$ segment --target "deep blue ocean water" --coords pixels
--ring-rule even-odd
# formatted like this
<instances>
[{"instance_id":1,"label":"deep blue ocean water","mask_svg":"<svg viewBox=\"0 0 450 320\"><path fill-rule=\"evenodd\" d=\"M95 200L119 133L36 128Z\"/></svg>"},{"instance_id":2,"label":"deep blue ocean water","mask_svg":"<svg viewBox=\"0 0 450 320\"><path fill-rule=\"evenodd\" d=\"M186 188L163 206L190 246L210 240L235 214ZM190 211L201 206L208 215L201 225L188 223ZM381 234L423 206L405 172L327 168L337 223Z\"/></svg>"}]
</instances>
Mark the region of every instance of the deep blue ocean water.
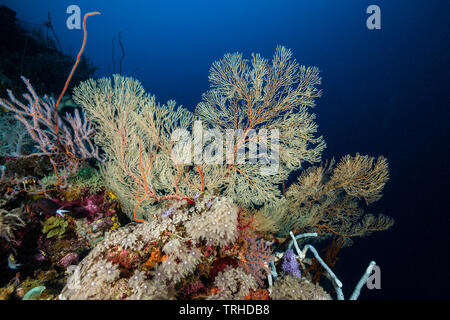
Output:
<instances>
[{"instance_id":1,"label":"deep blue ocean water","mask_svg":"<svg viewBox=\"0 0 450 320\"><path fill-rule=\"evenodd\" d=\"M327 159L357 152L374 156L384 155L389 159L391 179L384 191L384 197L371 209L372 213L383 213L397 220L393 228L356 241L353 246L342 250L335 271L344 284L344 292L348 296L371 259L375 260L382 270L381 290L362 290L361 299L450 299L449 251L450 239L449 178L450 122L450 38L449 25L450 1L425 0L395 1L367 0L243 1L99 1L13 0L0 2L15 10L20 21L41 23L49 12L65 53L76 56L82 41L82 30L68 30L66 26L66 8L73 4L80 6L82 15L91 11L100 11L102 15L88 18L88 38L85 53L99 68L95 76L108 76L118 71L121 52L116 42L115 53L116 59L113 71L111 47L112 38L121 32L125 55L122 66L122 73L140 80L148 92L156 95L158 101L163 102L172 99L192 110L208 87L208 72L212 62L229 52L241 52L248 58L253 51L271 59L277 45L283 45L291 49L300 64L317 66L321 70L323 95L318 101L315 110L320 133L325 137L328 146L322 158ZM373 3L381 8L381 30L369 30L366 26L366 8Z\"/></svg>"}]
</instances>

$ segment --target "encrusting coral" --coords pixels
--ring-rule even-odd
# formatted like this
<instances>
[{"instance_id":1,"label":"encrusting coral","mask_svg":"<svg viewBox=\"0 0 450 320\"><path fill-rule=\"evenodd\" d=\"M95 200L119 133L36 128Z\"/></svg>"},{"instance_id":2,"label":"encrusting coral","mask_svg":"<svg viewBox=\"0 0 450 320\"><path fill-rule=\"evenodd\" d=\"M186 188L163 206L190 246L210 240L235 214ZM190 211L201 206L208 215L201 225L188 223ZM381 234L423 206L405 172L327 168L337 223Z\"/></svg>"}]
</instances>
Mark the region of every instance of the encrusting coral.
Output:
<instances>
[{"instance_id":1,"label":"encrusting coral","mask_svg":"<svg viewBox=\"0 0 450 320\"><path fill-rule=\"evenodd\" d=\"M66 286L62 292L60 298L65 299L118 299L159 298L164 299L175 298L176 292L175 287L191 276L197 279L200 275L194 271L203 270L207 273L208 268L204 269L214 257L210 254L211 250L221 250L226 253L228 248L236 240L237 226L237 216L235 212L234 218L221 219L220 215L228 216L237 209L229 199L212 195L204 194L197 198L195 204L190 204L186 201L172 200L169 207L162 207L153 211L151 221L143 224L130 224L118 230L110 232L78 265L70 268L70 275ZM209 229L213 220L218 224L217 230L222 229L235 230L231 233L219 234L215 242L209 237L205 237L205 231ZM200 225L200 229L186 226L203 218L211 223ZM115 272L116 268L123 270L120 274ZM159 258L160 252L164 254L163 258ZM229 224L225 229L224 224ZM251 275L247 275L254 280Z\"/></svg>"},{"instance_id":2,"label":"encrusting coral","mask_svg":"<svg viewBox=\"0 0 450 320\"><path fill-rule=\"evenodd\" d=\"M311 283L309 280L302 278L301 280L297 277L293 275L288 275L276 281L274 285L271 293L270 298L274 300L331 300L331 296L323 290L323 288L316 284Z\"/></svg>"}]
</instances>

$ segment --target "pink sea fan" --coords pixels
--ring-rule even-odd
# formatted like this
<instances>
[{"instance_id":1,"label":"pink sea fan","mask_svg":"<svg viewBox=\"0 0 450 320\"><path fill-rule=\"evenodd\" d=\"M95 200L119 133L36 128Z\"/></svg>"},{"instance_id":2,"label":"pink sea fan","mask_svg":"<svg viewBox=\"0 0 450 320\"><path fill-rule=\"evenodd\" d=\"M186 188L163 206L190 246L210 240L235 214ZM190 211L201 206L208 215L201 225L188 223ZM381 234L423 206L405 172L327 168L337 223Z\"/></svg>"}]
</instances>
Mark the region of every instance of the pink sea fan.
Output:
<instances>
[{"instance_id":1,"label":"pink sea fan","mask_svg":"<svg viewBox=\"0 0 450 320\"><path fill-rule=\"evenodd\" d=\"M245 259L241 260L241 265L248 274L252 274L261 286L263 285L263 279L265 278L264 271L269 271L268 265L273 258L271 254L272 254L272 250L269 243L268 243L263 239L258 240L258 241L254 238L248 240L250 245L248 252Z\"/></svg>"},{"instance_id":2,"label":"pink sea fan","mask_svg":"<svg viewBox=\"0 0 450 320\"><path fill-rule=\"evenodd\" d=\"M35 146L36 152L31 155L39 156L44 155L48 156L56 172L59 172L60 177L66 178L79 170L84 160L91 158L103 161L100 157L98 147L94 146L93 141L94 129L91 123L85 120L84 111L80 112L75 110L73 115L67 113L64 119L59 116L56 112L56 105L54 100L48 96L40 97L35 92L28 79L21 77L28 89L28 93L23 95L26 104L16 99L11 90L7 90L10 100L0 98L0 105L11 112L15 114L16 119L23 123L30 136L36 144Z\"/></svg>"}]
</instances>

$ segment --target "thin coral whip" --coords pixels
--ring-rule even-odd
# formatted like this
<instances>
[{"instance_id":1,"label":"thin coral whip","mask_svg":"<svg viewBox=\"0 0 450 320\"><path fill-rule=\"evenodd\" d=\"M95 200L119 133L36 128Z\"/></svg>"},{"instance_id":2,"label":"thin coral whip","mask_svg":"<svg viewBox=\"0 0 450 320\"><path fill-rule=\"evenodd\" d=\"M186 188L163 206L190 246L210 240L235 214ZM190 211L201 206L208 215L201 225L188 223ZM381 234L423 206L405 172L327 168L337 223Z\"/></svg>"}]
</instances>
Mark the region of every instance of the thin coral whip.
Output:
<instances>
[{"instance_id":1,"label":"thin coral whip","mask_svg":"<svg viewBox=\"0 0 450 320\"><path fill-rule=\"evenodd\" d=\"M55 105L55 113L54 117L56 128L56 138L59 148L61 148L60 142L59 139L59 131L57 119L57 109L60 102L67 89L71 79L79 63L81 56L84 51L85 46L87 38L86 22L87 18L88 17L94 15L101 15L101 13L99 12L92 12L85 14L85 15L83 19L83 26L84 36L82 46L77 56L76 62L75 63L67 79L64 87Z\"/></svg>"}]
</instances>

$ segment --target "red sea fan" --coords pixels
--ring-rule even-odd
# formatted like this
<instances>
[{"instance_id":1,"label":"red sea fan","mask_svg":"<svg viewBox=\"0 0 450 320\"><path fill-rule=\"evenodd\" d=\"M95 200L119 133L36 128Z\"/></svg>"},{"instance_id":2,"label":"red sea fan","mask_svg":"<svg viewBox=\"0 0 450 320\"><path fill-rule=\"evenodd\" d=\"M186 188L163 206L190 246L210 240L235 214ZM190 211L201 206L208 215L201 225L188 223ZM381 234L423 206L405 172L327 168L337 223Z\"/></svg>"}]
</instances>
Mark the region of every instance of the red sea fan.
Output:
<instances>
[{"instance_id":1,"label":"red sea fan","mask_svg":"<svg viewBox=\"0 0 450 320\"><path fill-rule=\"evenodd\" d=\"M272 251L269 244L264 239L256 240L256 238L251 238L253 239L248 239L249 245L248 253L246 255L244 259L241 259L241 265L247 273L252 274L256 279L261 286L263 285L263 280L265 277L264 271L271 272L268 266L273 257L272 256Z\"/></svg>"}]
</instances>

